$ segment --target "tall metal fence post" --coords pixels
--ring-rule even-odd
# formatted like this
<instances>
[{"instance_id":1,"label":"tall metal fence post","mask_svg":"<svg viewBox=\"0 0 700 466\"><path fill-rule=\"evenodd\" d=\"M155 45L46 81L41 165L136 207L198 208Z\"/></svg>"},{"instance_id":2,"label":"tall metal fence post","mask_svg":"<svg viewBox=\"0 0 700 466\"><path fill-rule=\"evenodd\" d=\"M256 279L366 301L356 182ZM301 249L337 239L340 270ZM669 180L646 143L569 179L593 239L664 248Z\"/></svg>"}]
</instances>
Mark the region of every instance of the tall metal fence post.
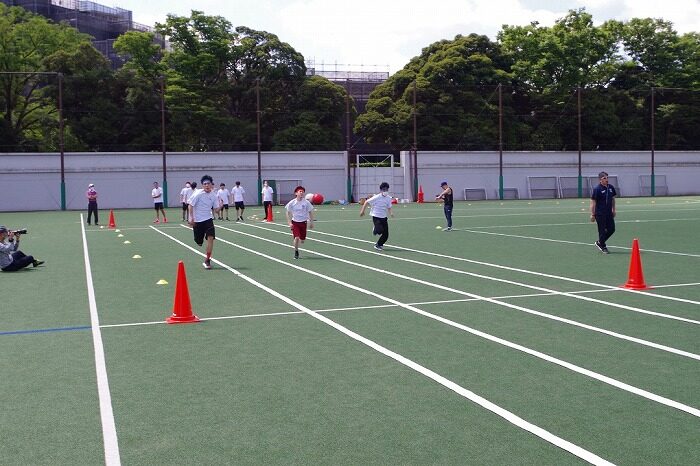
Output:
<instances>
[{"instance_id":1,"label":"tall metal fence post","mask_svg":"<svg viewBox=\"0 0 700 466\"><path fill-rule=\"evenodd\" d=\"M417 111L416 107L417 97L417 74L413 84L413 103L412 107L413 119L413 142L412 146L413 158L413 165L414 177L413 181L414 199L417 200L418 198L418 178L417 155Z\"/></svg>"},{"instance_id":2,"label":"tall metal fence post","mask_svg":"<svg viewBox=\"0 0 700 466\"><path fill-rule=\"evenodd\" d=\"M352 192L351 173L350 175L351 167L350 155L351 153L351 131L350 126L351 122L350 105L350 80L346 78L345 112L346 128L346 133L345 137L346 141L346 168L347 172L346 189L346 198L349 203L352 199Z\"/></svg>"},{"instance_id":3,"label":"tall metal fence post","mask_svg":"<svg viewBox=\"0 0 700 466\"><path fill-rule=\"evenodd\" d=\"M582 124L581 101L581 88L580 85L577 89L577 103L578 125L578 192L578 197L581 198L583 197L583 190L582 167Z\"/></svg>"},{"instance_id":4,"label":"tall metal fence post","mask_svg":"<svg viewBox=\"0 0 700 466\"><path fill-rule=\"evenodd\" d=\"M651 101L650 105L651 115L651 189L650 193L653 198L655 195L655 88L651 86Z\"/></svg>"},{"instance_id":5,"label":"tall metal fence post","mask_svg":"<svg viewBox=\"0 0 700 466\"><path fill-rule=\"evenodd\" d=\"M257 192L258 204L263 205L262 196L262 184L261 161L261 120L260 97L260 78L256 78L256 122L257 144L257 169L258 187Z\"/></svg>"},{"instance_id":6,"label":"tall metal fence post","mask_svg":"<svg viewBox=\"0 0 700 466\"><path fill-rule=\"evenodd\" d=\"M498 88L499 119L499 199L503 201L504 195L504 189L503 166L503 116L502 93L502 84L499 83Z\"/></svg>"},{"instance_id":7,"label":"tall metal fence post","mask_svg":"<svg viewBox=\"0 0 700 466\"><path fill-rule=\"evenodd\" d=\"M61 180L60 184L61 204L61 210L66 211L66 196L65 173L64 148L64 129L63 106L63 73L57 73L58 83L58 102L59 124L59 139L60 161L60 174Z\"/></svg>"},{"instance_id":8,"label":"tall metal fence post","mask_svg":"<svg viewBox=\"0 0 700 466\"><path fill-rule=\"evenodd\" d=\"M168 194L167 171L166 141L165 112L165 99L164 95L165 87L165 76L160 76L159 80L160 86L161 116L161 138L162 160L163 190L163 195L164 205L168 207Z\"/></svg>"}]
</instances>

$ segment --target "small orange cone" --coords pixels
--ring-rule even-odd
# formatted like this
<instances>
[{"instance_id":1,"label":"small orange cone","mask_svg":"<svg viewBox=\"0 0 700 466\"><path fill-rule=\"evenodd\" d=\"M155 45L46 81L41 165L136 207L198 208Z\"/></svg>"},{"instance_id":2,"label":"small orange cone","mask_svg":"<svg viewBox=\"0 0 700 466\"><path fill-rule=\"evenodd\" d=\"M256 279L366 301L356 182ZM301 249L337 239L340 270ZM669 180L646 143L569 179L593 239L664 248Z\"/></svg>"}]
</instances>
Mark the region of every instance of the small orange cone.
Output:
<instances>
[{"instance_id":1,"label":"small orange cone","mask_svg":"<svg viewBox=\"0 0 700 466\"><path fill-rule=\"evenodd\" d=\"M646 285L643 275L641 259L639 249L638 238L633 239L632 253L630 263L627 283L623 287L636 290L648 289L650 287Z\"/></svg>"},{"instance_id":2,"label":"small orange cone","mask_svg":"<svg viewBox=\"0 0 700 466\"><path fill-rule=\"evenodd\" d=\"M116 228L116 227L113 210L110 210L109 221L109 225L107 226L111 229Z\"/></svg>"},{"instance_id":3,"label":"small orange cone","mask_svg":"<svg viewBox=\"0 0 700 466\"><path fill-rule=\"evenodd\" d=\"M422 189L422 185L419 185L418 196L417 202L420 203L424 203L424 193Z\"/></svg>"},{"instance_id":4,"label":"small orange cone","mask_svg":"<svg viewBox=\"0 0 700 466\"><path fill-rule=\"evenodd\" d=\"M197 316L193 314L190 299L185 271L184 265L182 261L179 261L175 288L173 311L172 315L167 318L166 322L170 324L181 323L193 323L201 321Z\"/></svg>"},{"instance_id":5,"label":"small orange cone","mask_svg":"<svg viewBox=\"0 0 700 466\"><path fill-rule=\"evenodd\" d=\"M267 211L266 221L269 222L273 222L273 206L271 205L269 205Z\"/></svg>"}]
</instances>

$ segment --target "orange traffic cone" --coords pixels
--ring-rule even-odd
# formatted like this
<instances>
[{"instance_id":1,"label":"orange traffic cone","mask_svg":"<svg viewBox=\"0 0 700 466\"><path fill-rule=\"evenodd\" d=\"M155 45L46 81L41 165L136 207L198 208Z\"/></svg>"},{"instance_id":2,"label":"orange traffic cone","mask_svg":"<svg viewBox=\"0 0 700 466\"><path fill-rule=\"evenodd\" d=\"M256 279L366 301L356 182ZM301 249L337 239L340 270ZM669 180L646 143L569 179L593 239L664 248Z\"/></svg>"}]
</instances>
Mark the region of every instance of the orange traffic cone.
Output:
<instances>
[{"instance_id":1,"label":"orange traffic cone","mask_svg":"<svg viewBox=\"0 0 700 466\"><path fill-rule=\"evenodd\" d=\"M273 222L273 206L271 205L269 205L267 211L266 221L269 222Z\"/></svg>"},{"instance_id":2,"label":"orange traffic cone","mask_svg":"<svg viewBox=\"0 0 700 466\"><path fill-rule=\"evenodd\" d=\"M113 210L110 210L109 220L109 224L108 227L112 229L116 227Z\"/></svg>"},{"instance_id":3,"label":"orange traffic cone","mask_svg":"<svg viewBox=\"0 0 700 466\"><path fill-rule=\"evenodd\" d=\"M636 237L633 241L632 253L630 263L628 276L628 280L624 287L636 290L648 289L649 288L645 283L643 275L641 259L639 249L638 240Z\"/></svg>"},{"instance_id":4,"label":"orange traffic cone","mask_svg":"<svg viewBox=\"0 0 700 466\"><path fill-rule=\"evenodd\" d=\"M424 203L424 193L422 189L422 185L419 185L418 195L417 202L420 203Z\"/></svg>"},{"instance_id":5,"label":"orange traffic cone","mask_svg":"<svg viewBox=\"0 0 700 466\"><path fill-rule=\"evenodd\" d=\"M167 318L166 322L170 324L181 323L193 323L201 321L197 316L192 313L192 309L190 299L185 271L184 265L182 261L179 260L175 290L173 310L172 315Z\"/></svg>"}]
</instances>

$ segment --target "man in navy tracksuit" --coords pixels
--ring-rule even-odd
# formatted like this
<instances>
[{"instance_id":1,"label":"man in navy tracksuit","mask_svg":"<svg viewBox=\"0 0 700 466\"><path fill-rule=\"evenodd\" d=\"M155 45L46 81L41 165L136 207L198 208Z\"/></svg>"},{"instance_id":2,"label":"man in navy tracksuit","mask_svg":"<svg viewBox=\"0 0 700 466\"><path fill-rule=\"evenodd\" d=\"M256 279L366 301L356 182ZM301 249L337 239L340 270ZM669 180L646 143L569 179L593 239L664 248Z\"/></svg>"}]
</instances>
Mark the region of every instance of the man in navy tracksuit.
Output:
<instances>
[{"instance_id":1,"label":"man in navy tracksuit","mask_svg":"<svg viewBox=\"0 0 700 466\"><path fill-rule=\"evenodd\" d=\"M607 239L611 237L615 231L615 227L614 218L616 214L615 203L616 190L613 186L608 184L608 174L605 172L600 172L598 176L600 181L599 185L593 189L591 197L590 209L591 213L591 222L596 222L598 228L599 238L595 243L596 247L605 254L609 254L606 243Z\"/></svg>"}]
</instances>

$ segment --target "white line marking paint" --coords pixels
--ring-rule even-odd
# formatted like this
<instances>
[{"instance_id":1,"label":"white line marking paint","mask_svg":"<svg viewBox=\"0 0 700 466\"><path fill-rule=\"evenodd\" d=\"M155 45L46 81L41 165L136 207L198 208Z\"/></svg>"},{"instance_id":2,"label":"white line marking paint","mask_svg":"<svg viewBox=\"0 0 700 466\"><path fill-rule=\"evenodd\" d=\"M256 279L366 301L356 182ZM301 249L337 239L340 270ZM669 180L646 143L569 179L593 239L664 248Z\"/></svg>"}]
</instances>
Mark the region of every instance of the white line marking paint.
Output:
<instances>
[{"instance_id":1,"label":"white line marking paint","mask_svg":"<svg viewBox=\"0 0 700 466\"><path fill-rule=\"evenodd\" d=\"M643 295L655 298L700 305L700 302L686 299L667 296L636 290L596 283L568 277L549 274L491 263L426 251L418 250L397 245L392 243L391 248L442 258L506 270L565 281L581 284L588 286L594 286L639 295ZM314 230L314 234L325 235L367 244L373 244L374 242L351 237Z\"/></svg>"},{"instance_id":2,"label":"white line marking paint","mask_svg":"<svg viewBox=\"0 0 700 466\"><path fill-rule=\"evenodd\" d=\"M94 350L98 393L104 448L105 462L106 466L117 466L121 464L120 455L112 404L107 373L102 339L92 277L84 220L81 213L81 228L89 305Z\"/></svg>"},{"instance_id":3,"label":"white line marking paint","mask_svg":"<svg viewBox=\"0 0 700 466\"><path fill-rule=\"evenodd\" d=\"M396 256L386 254L382 256L387 259L411 263L423 266L459 274L467 275L479 278L541 291L547 294L554 294L604 305L643 314L700 325L700 321L690 319L669 314L661 313L640 308L606 301L567 292L562 292L555 290L528 284L461 270ZM322 240L309 236L309 240L356 251L367 254L377 255L376 253L368 250ZM482 300L481 296L445 287L440 286L441 288L453 292L467 295ZM286 234L281 231L254 225L247 225L250 227L257 228L279 234ZM231 231L239 231L223 227L220 228ZM483 298L485 300L496 298ZM434 284L430 286L439 286Z\"/></svg>"},{"instance_id":4,"label":"white line marking paint","mask_svg":"<svg viewBox=\"0 0 700 466\"><path fill-rule=\"evenodd\" d=\"M309 309L288 297L245 275L212 257L214 263L228 270L244 280L338 331L382 354L431 379L461 396L481 406L520 428L531 433L556 446L584 460L597 465L610 465L614 464L602 458L521 418L513 413L499 406L429 369L364 337L337 323ZM201 256L206 256L196 249L169 235L157 229L152 229ZM267 258L301 270L303 269L292 264L287 264L280 260L263 254L250 251ZM232 243L217 238L217 240L230 244Z\"/></svg>"},{"instance_id":5,"label":"white line marking paint","mask_svg":"<svg viewBox=\"0 0 700 466\"><path fill-rule=\"evenodd\" d=\"M686 412L700 418L700 410L692 407L633 386L620 381L526 347L433 314L407 304L320 273L307 269L298 266L218 237L217 240L267 259L304 272L337 284L391 303L421 315L488 340L536 357L618 388L670 407ZM235 230L232 230L236 233L257 239L266 242L280 245L286 248L292 248L292 246L272 240L257 237L253 235ZM306 249L301 250L312 254L353 265L361 265L321 253ZM381 272L387 272L367 266L363 267Z\"/></svg>"}]
</instances>

